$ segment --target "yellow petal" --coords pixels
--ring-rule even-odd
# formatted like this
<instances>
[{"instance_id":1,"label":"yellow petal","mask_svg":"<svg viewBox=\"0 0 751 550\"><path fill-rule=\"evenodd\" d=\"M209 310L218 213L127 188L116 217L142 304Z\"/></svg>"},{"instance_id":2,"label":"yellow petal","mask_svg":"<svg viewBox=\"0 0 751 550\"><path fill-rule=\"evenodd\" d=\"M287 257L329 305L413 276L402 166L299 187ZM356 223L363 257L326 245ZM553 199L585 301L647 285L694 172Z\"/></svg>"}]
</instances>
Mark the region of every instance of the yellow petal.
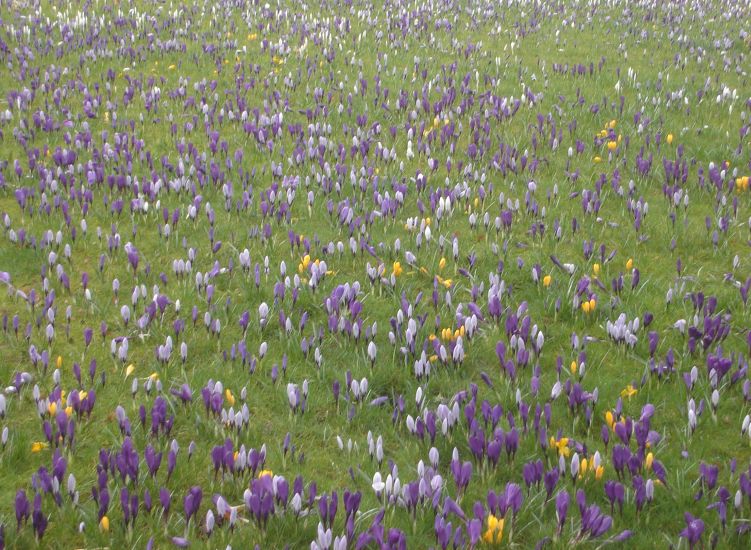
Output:
<instances>
[{"instance_id":1,"label":"yellow petal","mask_svg":"<svg viewBox=\"0 0 751 550\"><path fill-rule=\"evenodd\" d=\"M606 422L611 429L614 423L614 419L613 415L611 411L607 411L605 415L605 418Z\"/></svg>"},{"instance_id":2,"label":"yellow petal","mask_svg":"<svg viewBox=\"0 0 751 550\"><path fill-rule=\"evenodd\" d=\"M496 544L501 542L502 538L505 520L501 517L497 522L496 528L495 530L496 534L495 541Z\"/></svg>"}]
</instances>

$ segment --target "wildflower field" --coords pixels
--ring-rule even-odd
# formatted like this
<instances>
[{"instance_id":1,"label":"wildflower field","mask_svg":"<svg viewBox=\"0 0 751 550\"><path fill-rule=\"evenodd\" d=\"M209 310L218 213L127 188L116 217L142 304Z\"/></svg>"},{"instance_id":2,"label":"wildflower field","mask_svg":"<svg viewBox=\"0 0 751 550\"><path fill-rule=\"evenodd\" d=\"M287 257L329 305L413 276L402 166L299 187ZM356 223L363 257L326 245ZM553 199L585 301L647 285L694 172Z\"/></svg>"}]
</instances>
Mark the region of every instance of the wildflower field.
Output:
<instances>
[{"instance_id":1,"label":"wildflower field","mask_svg":"<svg viewBox=\"0 0 751 550\"><path fill-rule=\"evenodd\" d=\"M0 0L0 548L494 548L747 548L751 546L751 188L751 5L741 0L542 1L478 0L207 1Z\"/></svg>"}]
</instances>

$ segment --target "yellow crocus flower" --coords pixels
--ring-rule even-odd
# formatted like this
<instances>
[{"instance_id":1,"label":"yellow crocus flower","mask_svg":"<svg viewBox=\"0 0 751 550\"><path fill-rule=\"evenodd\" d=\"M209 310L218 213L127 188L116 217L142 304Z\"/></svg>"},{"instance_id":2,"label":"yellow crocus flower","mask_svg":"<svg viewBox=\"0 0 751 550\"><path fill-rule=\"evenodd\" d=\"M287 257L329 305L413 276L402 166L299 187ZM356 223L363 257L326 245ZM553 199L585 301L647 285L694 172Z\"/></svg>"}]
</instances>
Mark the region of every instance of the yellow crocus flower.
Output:
<instances>
[{"instance_id":1,"label":"yellow crocus flower","mask_svg":"<svg viewBox=\"0 0 751 550\"><path fill-rule=\"evenodd\" d=\"M567 458L570 454L570 450L568 446L569 438L563 437L559 440L556 441L554 437L550 437L550 446L556 448L558 455L562 455Z\"/></svg>"},{"instance_id":2,"label":"yellow crocus flower","mask_svg":"<svg viewBox=\"0 0 751 550\"><path fill-rule=\"evenodd\" d=\"M487 523L488 527L483 536L483 540L487 543L491 544L496 543L500 543L502 538L505 518L498 518L492 514L489 513Z\"/></svg>"}]
</instances>

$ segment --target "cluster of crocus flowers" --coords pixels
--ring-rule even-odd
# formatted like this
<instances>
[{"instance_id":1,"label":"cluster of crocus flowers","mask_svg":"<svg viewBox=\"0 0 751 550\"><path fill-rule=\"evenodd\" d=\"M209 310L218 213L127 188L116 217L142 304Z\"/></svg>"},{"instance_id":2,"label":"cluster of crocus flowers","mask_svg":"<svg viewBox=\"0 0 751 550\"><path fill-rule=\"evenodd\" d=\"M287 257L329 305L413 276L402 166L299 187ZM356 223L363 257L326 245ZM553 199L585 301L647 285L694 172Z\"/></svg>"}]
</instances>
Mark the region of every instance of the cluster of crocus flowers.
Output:
<instances>
[{"instance_id":1,"label":"cluster of crocus flowers","mask_svg":"<svg viewBox=\"0 0 751 550\"><path fill-rule=\"evenodd\" d=\"M605 471L601 459L599 452L596 452L590 461L586 457L579 459L578 452L571 461L571 475L577 480L585 480L589 476L594 477L595 480L601 480Z\"/></svg>"},{"instance_id":2,"label":"cluster of crocus flowers","mask_svg":"<svg viewBox=\"0 0 751 550\"><path fill-rule=\"evenodd\" d=\"M583 313L588 314L594 313L597 305L597 300L593 297L588 300L582 302L580 307Z\"/></svg>"},{"instance_id":3,"label":"cluster of crocus flowers","mask_svg":"<svg viewBox=\"0 0 751 550\"><path fill-rule=\"evenodd\" d=\"M488 514L487 521L487 527L482 537L483 541L489 544L499 544L502 539L505 520L502 518L498 518L492 514Z\"/></svg>"},{"instance_id":4,"label":"cluster of crocus flowers","mask_svg":"<svg viewBox=\"0 0 751 550\"><path fill-rule=\"evenodd\" d=\"M303 273L308 270L309 267L311 263L311 259L310 255L305 255L302 259L300 263L298 265L298 273L302 274Z\"/></svg>"},{"instance_id":5,"label":"cluster of crocus flowers","mask_svg":"<svg viewBox=\"0 0 751 550\"><path fill-rule=\"evenodd\" d=\"M262 3L247 6L241 17L254 22L243 42L232 1L214 10L161 11L151 6L116 14L95 6L45 19L10 10L1 48L9 72L0 119L0 141L8 142L8 162L0 162L0 250L19 260L0 271L1 344L19 363L0 394L1 456L16 495L14 540L23 547L52 530L58 537L73 514L86 520L78 529L84 545L151 538L146 546L187 546L211 535L212 545L246 540L247 524L272 547L293 528L320 550L408 545L397 514L411 516L416 543L456 548L533 542L616 543L631 537L630 529L605 539L632 506L633 528L659 529L640 514L672 476L659 459L697 456L711 416L724 437L723 408L751 401L745 316L751 278L746 273L748 111L729 52L750 11L742 1L708 8L704 36L715 48L682 50L672 63L686 72L707 60L722 79L687 78L668 91L651 63L622 72L619 59L560 64L527 79L516 98L503 93L497 79L529 68L512 63L515 46L534 28L515 24L511 55L488 61L478 40L466 41L461 29L495 33L496 14L471 7L448 20L440 10L403 8L401 3L376 19L337 3L317 5L313 23L274 24L289 19L287 7ZM701 462L693 504L686 498L685 529L667 534L698 546L706 529L721 543L736 544L725 532L729 515L740 539L751 527L745 502L751 498L751 472ZM669 104L671 129L680 137L680 117L742 113L717 122L735 138L700 148L707 129L675 148L660 113ZM662 438L671 419L643 399L679 395L688 423L687 438ZM618 97L554 92L562 77L607 82L614 71ZM580 4L543 2L537 7L539 28L582 18ZM342 432L340 476L319 476L330 446L311 445L310 436ZM633 24L632 12L609 6L585 17ZM119 48L114 58L90 47L102 25ZM647 46L681 24L681 13L667 25L634 35ZM13 476L18 444L34 466L31 480ZM710 245L718 269L707 270L685 249ZM403 56L410 46L429 39L435 55ZM637 250L650 272L643 282L630 254ZM116 66L118 59L137 59L152 72ZM645 309L656 288L669 307ZM72 467L92 496L80 500ZM556 512L557 526L527 520ZM368 423L367 458L356 430ZM751 437L750 415L733 437ZM104 65L97 71L80 70L81 59ZM645 366L637 380L621 362ZM655 254L651 247L664 240L671 254ZM484 364L484 354L494 346L498 363ZM704 149L734 160L714 164ZM244 444L250 436L266 437L252 449ZM410 460L411 480L396 467ZM686 386L673 393L676 371ZM58 45L37 38L57 33ZM667 51L639 47L657 58ZM688 194L715 198L688 202ZM494 486L502 469L505 487Z\"/></svg>"},{"instance_id":6,"label":"cluster of crocus flowers","mask_svg":"<svg viewBox=\"0 0 751 550\"><path fill-rule=\"evenodd\" d=\"M449 342L456 341L459 337L464 337L466 333L465 325L463 325L453 330L449 327L442 328L440 332L440 337L442 341Z\"/></svg>"}]
</instances>

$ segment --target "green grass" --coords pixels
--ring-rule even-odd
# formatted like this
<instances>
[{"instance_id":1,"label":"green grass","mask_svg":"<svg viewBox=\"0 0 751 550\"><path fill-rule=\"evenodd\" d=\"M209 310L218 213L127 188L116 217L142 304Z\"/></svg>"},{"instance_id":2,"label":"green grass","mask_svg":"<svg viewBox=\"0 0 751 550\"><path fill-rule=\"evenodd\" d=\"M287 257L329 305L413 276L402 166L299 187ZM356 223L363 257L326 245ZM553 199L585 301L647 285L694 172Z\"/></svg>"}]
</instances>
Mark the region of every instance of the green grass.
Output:
<instances>
[{"instance_id":1,"label":"green grass","mask_svg":"<svg viewBox=\"0 0 751 550\"><path fill-rule=\"evenodd\" d=\"M502 544L526 549L549 536L554 547L596 547L624 529L633 529L630 547L688 546L679 536L687 510L706 521L703 542L734 549L748 543L734 528L749 517L748 506L733 512L732 499L751 458L748 436L738 433L749 408L740 383L728 383L740 355L747 362L750 312L726 274L743 284L748 276L749 191L735 192L735 177L751 176L748 136L738 137L748 123L748 48L739 37L748 6L724 19L725 2L703 2L707 15L679 5L489 5L473 2L429 6L408 1L412 25L403 40L392 3L273 6L284 13L269 21L258 4L96 3L40 2L36 11L51 29L31 24L29 37L22 33L32 9L1 5L4 77L0 84L0 112L10 109L13 119L0 125L4 186L0 191L0 211L7 213L13 230L26 229L27 244L13 243L6 229L0 242L0 270L11 273L13 288L43 296L40 273L50 251L30 248L28 238L60 230L73 255L57 259L72 283L68 293L51 268L49 282L56 295L56 337L48 345L39 301L33 310L12 292L0 294L0 315L20 316L21 329L0 335L0 378L8 386L17 372L30 371L43 397L54 389L55 360L61 356L61 386L67 393L78 387L71 364L81 363L84 390L96 389L97 401L90 419L76 420L76 445L63 451L81 494L76 507L64 493L61 508L46 494L42 505L50 524L39 547L143 547L153 535L156 547L166 547L172 536L187 536L196 547L308 547L317 534L317 505L307 517L278 513L264 530L244 521L232 532L224 524L207 539L202 526L214 493L239 506L250 479L215 478L209 451L229 437L236 447L267 448L266 468L292 482L297 476L341 497L333 535L344 533L343 491L364 492L355 533L365 532L380 505L371 488L372 476L393 461L403 484L416 479L418 460L427 463L431 444L408 433L404 417L420 415L414 395L420 386L430 410L477 383L478 401L500 406L520 427L516 391L531 407L544 406L557 377L556 356L563 358L562 383L570 379L571 335L589 336L583 389L600 392L591 425L568 409L565 394L553 404L549 437L560 432L603 456L605 476L579 480L589 502L609 510L602 484L615 477L609 448L600 439L600 426L629 383L639 392L623 402L623 415L638 419L645 403L656 406L651 428L663 437L652 453L667 469L667 487L656 487L655 499L637 514L629 475L624 514L614 513L612 530L599 540L578 541L579 515L573 500L567 524L558 538L554 502L544 502L544 490L532 488L514 522L508 515ZM56 196L70 202L71 227L59 209L40 215L41 171L30 172L26 152L41 149L38 167L54 168L51 152L87 126L100 159L103 131L143 142L164 185L176 176L161 166L162 156L177 168L183 143L186 174L193 162L191 147L219 166L233 186L233 204L243 196L243 174L250 173L248 211L225 211L221 185L195 183L204 203L194 223L186 218L193 195L163 190L146 213L129 213L135 189L109 188L107 177L128 174L143 186L153 172L136 151L102 162L105 182L94 184L83 236L81 206L63 189ZM13 503L19 488L33 498L32 477L42 466L51 469L51 449L32 454L32 443L44 439L30 384L8 399L9 443L0 453L0 514L9 547L34 546L31 522L17 531ZM456 306L471 301L473 284L481 288L476 302L487 318L466 345L467 357L461 366L435 364L428 380L415 379L413 362L389 343L390 323L405 297L426 320L416 335L418 352L439 326L456 328ZM110 532L101 532L92 496L100 448L118 450L123 441L114 412L118 404L126 409L141 462L138 485L127 486L140 497L165 485L173 494L171 515L141 508L133 530L125 530L119 501L120 477L110 476ZM538 458L554 468L558 457L540 450L534 430L522 435L517 456L494 469L472 460L463 410L457 428L436 438L445 496L457 497L449 463L453 448L475 467L471 482L459 505L471 517L474 502L512 482L522 484L522 466ZM496 325L487 315L489 276L501 260L507 292L502 304L512 312L525 301L533 324L545 333L544 352L512 380L502 375L494 349L500 339L509 347L504 318ZM330 331L324 302L337 285L360 282L363 328L377 322L378 358L371 369L364 333L358 340ZM725 341L693 354L673 323L694 318L689 292L717 298L717 312L729 314L731 331ZM289 248L288 230L311 239L311 259L325 259L331 272L315 292L302 283L296 303L273 298L282 260L293 279L305 251ZM397 184L409 187L395 219L362 226L378 257L349 252L349 238L363 235L339 224L337 206L348 199L356 218L377 210L373 189L394 198ZM432 140L430 152L407 159L407 123L414 108L416 129L431 127L441 86L451 87L457 98L440 113L456 124L455 150ZM205 413L199 391L210 380L221 380L237 399L245 386L251 423L238 434ZM150 411L157 392L130 394L129 363L142 381L156 371L176 420L170 437L152 437L138 422L139 405ZM327 111L312 122L332 125L325 161L287 162L300 143L287 126L300 123L307 152L309 132L305 109L315 109L314 89L321 87ZM271 163L300 180L289 223L261 216L262 194L283 178L271 175ZM383 525L407 532L410 548L436 546L430 505L418 510L415 523L405 509L388 505ZM168 296L172 304L141 333L135 325L148 301L140 300L127 329L119 316L136 284ZM284 111L284 122L271 152L243 130L238 102L271 115ZM696 500L700 462L720 465L719 483L730 490L727 531L709 506L717 489ZM630 320L650 310L655 319L629 351L609 340L604 326L623 312ZM671 222L671 199L664 194L663 159L676 160L681 145L689 176L679 187L691 198ZM735 360L722 385L717 418L711 415L707 355L720 349ZM486 117L485 94L517 100L527 87L541 98L501 121ZM590 316L571 306L576 284L600 263L597 309ZM430 192L468 184L469 193L440 224L430 209ZM540 163L536 172L503 173L492 164L501 143ZM648 331L660 334L655 362L675 352L675 373L661 380L649 373ZM359 116L367 111L366 131L378 122L367 160L349 155ZM369 393L350 420L344 372L369 380ZM250 357L267 341L268 352L254 371L222 356L244 338ZM405 268L394 289L368 280L365 264L383 264L388 277L396 260ZM306 413L290 413L285 386L307 380L310 388ZM234 271L216 275L213 302L195 290L195 274L211 271L215 262ZM500 193L521 204L510 229L495 232ZM197 519L185 526L182 499L192 485L201 485L204 497ZM594 138L612 119L623 141L611 159ZM216 111L213 128L229 152L213 154L200 105L203 99ZM432 239L417 250L416 233L405 230L407 219L431 216ZM719 194L707 176L710 162L739 170ZM156 480L148 478L142 451L148 443L166 454ZM260 288L238 268L238 253L246 248L261 267ZM431 302L435 274L452 279L452 305ZM87 188L85 167L95 150L76 148L75 189ZM32 114L40 111L71 128L33 132ZM688 398L708 402L692 436L687 429ZM383 437L385 461L381 468L368 456L367 433ZM339 143L347 150L339 190L327 193L319 178L336 180ZM125 364L110 356L110 339L127 335L131 347ZM180 209L180 220L168 238L161 236L162 208ZM172 260L188 258L188 248L196 249L191 273L179 280L172 272ZM593 193L604 174L598 214L583 212L582 193ZM23 187L35 190L33 216L21 210L13 192ZM175 349L167 366L156 363L154 349L172 335ZM174 475L166 481L166 455L173 437L181 447ZM10 104L11 93L35 87L35 97L24 111ZM182 407L168 392L186 382L193 391L193 404ZM472 162L466 152L476 130L489 149ZM46 373L29 362L30 344L51 357ZM131 240L139 250L141 263L134 275L122 247ZM389 93L389 112L374 104L375 76ZM637 233L628 200L650 204ZM224 244L212 254L205 204L215 209L214 239ZM157 112L145 109L152 77L161 91ZM524 209L530 179L544 217ZM60 30L79 15L90 15L66 43ZM205 311L221 322L221 336L209 336L202 321ZM646 177L635 169L639 149L655 158ZM278 66L263 41L292 48ZM536 264L553 279L549 289L533 281L530 269ZM681 378L695 364L701 375L690 395ZM93 119L83 114L86 92L101 98ZM586 66L583 77L555 72L553 64ZM375 158L376 143L397 151L395 163ZM541 368L540 394L530 393L533 363ZM552 255L577 267L572 277L552 265ZM300 341L325 330L306 358ZM177 32L185 52L160 50ZM627 259L641 272L641 283L632 291ZM265 301L270 309L268 326L259 327L258 306ZM103 199L125 201L122 215L113 216ZM419 169L427 178L427 190L418 193L412 180ZM432 105L430 114L414 106L424 89ZM549 118L562 133L557 148L551 147ZM729 217L729 229L711 242L721 216ZM15 50L30 49L24 78ZM111 230L122 236L119 251L107 250ZM293 321L290 335L278 327L280 311ZM237 321L246 309L252 320L244 337ZM405 413L392 423L394 402L403 396ZM362 168L373 168L364 193L358 188ZM737 99L715 103L725 87L737 91ZM613 294L610 280L624 274L624 291ZM413 252L424 273L407 265L403 252ZM344 253L325 254L324 246L342 241ZM368 81L365 99L353 89L360 77ZM12 132L25 120L25 148ZM337 379L343 388L337 407L330 388ZM594 256L583 258L583 240L594 241ZM81 273L89 273L90 303L82 290ZM348 19L349 33L335 29L335 16ZM94 329L93 345L84 350L83 330ZM407 110L396 108L401 90L409 94ZM99 365L93 384L86 373L93 358ZM178 355L182 340L190 347L185 366ZM583 154L567 155L579 139L586 145ZM177 339L172 326L179 317L187 323ZM600 245L616 256L605 264L600 259ZM65 309L71 306L70 338L65 335ZM731 49L714 47L725 35L734 41ZM370 400L388 395L387 405L371 408ZM545 224L543 236L530 234L532 223ZM319 370L312 357L316 345L324 356ZM459 260L452 259L452 238L460 242ZM118 303L112 292L112 279L121 281ZM618 170L623 196L610 184ZM287 432L295 453L281 451ZM310 315L304 331L297 330L303 311ZM482 177L487 198L476 204ZM260 238L265 222L271 225L271 238ZM190 462L186 456L191 440L198 446ZM561 224L562 239L554 238L554 220ZM104 340L98 332L101 321L110 328ZM467 221L471 212L479 214L476 229ZM24 168L22 178L13 171L16 158ZM681 97L667 105L666 94L681 92ZM453 30L434 28L445 17ZM308 190L316 196L311 212L307 207ZM194 306L200 311L194 327L189 315ZM273 365L281 367L276 383L270 378ZM58 107L53 90L66 89ZM538 114L545 118L542 134L537 133ZM558 489L576 490L567 478ZM579 169L576 182L565 175Z\"/></svg>"}]
</instances>

